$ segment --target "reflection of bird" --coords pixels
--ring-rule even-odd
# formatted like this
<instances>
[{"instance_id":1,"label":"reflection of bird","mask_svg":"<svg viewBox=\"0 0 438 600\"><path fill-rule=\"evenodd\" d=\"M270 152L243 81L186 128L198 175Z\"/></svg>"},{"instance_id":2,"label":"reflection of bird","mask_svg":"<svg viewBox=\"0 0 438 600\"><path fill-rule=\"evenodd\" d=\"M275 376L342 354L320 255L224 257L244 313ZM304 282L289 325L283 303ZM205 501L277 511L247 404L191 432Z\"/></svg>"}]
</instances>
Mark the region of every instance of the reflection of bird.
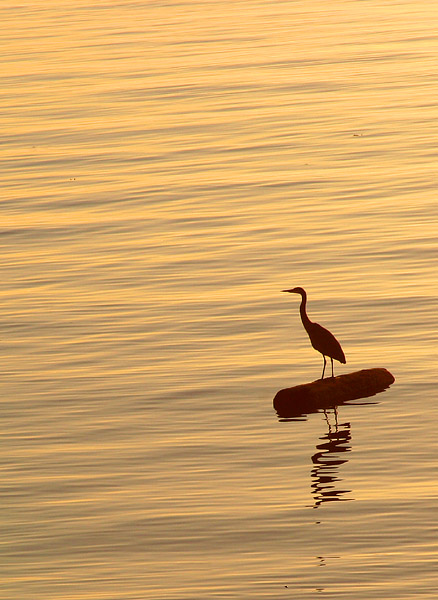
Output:
<instances>
[{"instance_id":1,"label":"reflection of bird","mask_svg":"<svg viewBox=\"0 0 438 600\"><path fill-rule=\"evenodd\" d=\"M304 289L300 287L281 291L300 294L302 298L300 306L300 312L302 323L308 334L313 347L323 355L324 365L321 379L323 379L326 366L326 356L331 357L332 377L334 376L333 369L333 358L344 364L346 363L345 355L339 343L333 335L326 329L320 325L311 321L308 317L306 311L307 294Z\"/></svg>"}]
</instances>

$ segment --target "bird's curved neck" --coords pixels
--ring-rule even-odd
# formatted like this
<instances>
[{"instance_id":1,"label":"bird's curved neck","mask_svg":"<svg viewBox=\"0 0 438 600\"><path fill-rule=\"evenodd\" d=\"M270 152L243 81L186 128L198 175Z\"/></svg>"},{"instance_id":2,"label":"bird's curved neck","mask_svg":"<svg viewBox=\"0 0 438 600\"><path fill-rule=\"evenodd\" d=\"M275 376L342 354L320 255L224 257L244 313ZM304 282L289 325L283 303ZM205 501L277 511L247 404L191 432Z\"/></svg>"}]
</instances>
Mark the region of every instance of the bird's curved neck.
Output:
<instances>
[{"instance_id":1,"label":"bird's curved neck","mask_svg":"<svg viewBox=\"0 0 438 600\"><path fill-rule=\"evenodd\" d=\"M307 315L306 308L307 298L306 294L302 294L302 298L300 306L300 314L302 322L305 328L308 324L312 323L311 322Z\"/></svg>"}]
</instances>

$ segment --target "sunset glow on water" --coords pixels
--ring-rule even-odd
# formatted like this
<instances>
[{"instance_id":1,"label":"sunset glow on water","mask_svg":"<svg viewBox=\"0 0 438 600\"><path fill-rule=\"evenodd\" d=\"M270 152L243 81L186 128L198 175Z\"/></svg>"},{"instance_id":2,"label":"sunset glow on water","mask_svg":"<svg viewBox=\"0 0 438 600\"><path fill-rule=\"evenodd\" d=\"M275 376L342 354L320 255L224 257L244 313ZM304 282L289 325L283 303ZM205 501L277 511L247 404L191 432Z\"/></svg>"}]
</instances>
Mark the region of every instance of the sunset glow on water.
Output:
<instances>
[{"instance_id":1,"label":"sunset glow on water","mask_svg":"<svg viewBox=\"0 0 438 600\"><path fill-rule=\"evenodd\" d=\"M6 513L3 547L6 567L0 588L7 600L313 600L317 598L359 600L435 600L437 587L437 322L437 92L438 8L426 1L206 1L156 2L110 0L45 3L2 1L1 184L2 303L3 478ZM392 372L396 382L382 394L292 420L280 420L271 403L279 390L319 379L323 358L311 346L299 316L300 297L280 291L298 286L307 289L309 317L335 333L346 355L346 364L335 363L336 375L380 367Z\"/></svg>"}]
</instances>

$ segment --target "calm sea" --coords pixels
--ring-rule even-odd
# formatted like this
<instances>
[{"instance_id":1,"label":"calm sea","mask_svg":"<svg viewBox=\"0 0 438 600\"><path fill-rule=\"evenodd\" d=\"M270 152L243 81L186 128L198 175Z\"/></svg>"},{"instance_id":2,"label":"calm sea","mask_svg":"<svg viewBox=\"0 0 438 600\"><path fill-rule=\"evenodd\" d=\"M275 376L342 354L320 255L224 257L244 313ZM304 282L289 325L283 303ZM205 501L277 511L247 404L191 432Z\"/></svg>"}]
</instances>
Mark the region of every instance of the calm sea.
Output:
<instances>
[{"instance_id":1,"label":"calm sea","mask_svg":"<svg viewBox=\"0 0 438 600\"><path fill-rule=\"evenodd\" d=\"M3 0L0 7L2 80L0 95L1 145L1 387L2 401L3 573L0 589L5 600L435 600L438 596L438 497L437 298L438 218L437 185L438 6L427 0L180 0L58 0L54 2ZM271 402L278 390L319 378L323 359L310 345L299 318L299 296L280 292L296 285L307 289L309 317L333 331L345 350L347 365L336 364L337 375L375 366L389 369L397 380L387 391L368 399L285 423L275 413Z\"/></svg>"}]
</instances>

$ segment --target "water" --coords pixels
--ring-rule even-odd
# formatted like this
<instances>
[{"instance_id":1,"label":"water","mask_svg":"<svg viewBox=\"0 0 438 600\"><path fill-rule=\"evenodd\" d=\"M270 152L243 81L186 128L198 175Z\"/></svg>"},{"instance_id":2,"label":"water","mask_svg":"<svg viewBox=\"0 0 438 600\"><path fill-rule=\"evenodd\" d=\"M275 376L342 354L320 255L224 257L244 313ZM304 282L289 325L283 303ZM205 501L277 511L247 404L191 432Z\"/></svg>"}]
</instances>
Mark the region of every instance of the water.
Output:
<instances>
[{"instance_id":1,"label":"water","mask_svg":"<svg viewBox=\"0 0 438 600\"><path fill-rule=\"evenodd\" d=\"M7 600L74 600L313 599L395 600L437 598L436 316L437 312L436 92L437 8L424 1L284 1L100 2L15 3L2 2L2 202L2 382L4 518L2 592ZM278 389L317 379L323 360L311 347L298 317L299 299L279 291L297 285L308 289L310 317L332 330L343 345L348 364L335 367L338 374L380 366L394 373L396 384L376 397L296 421L280 422L271 403Z\"/></svg>"}]
</instances>

